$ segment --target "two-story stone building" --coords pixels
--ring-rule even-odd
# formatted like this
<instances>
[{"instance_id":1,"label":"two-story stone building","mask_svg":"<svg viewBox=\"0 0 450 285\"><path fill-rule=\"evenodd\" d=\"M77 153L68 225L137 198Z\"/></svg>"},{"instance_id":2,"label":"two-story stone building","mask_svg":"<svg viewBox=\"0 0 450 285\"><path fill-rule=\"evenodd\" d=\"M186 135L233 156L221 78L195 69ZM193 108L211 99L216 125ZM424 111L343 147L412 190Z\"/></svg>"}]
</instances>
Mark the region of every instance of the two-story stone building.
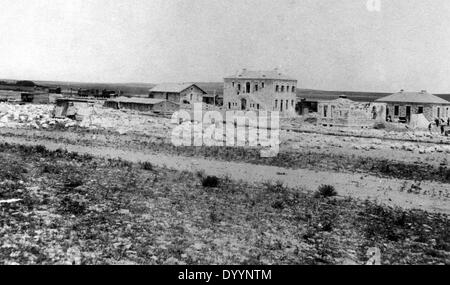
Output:
<instances>
[{"instance_id":1,"label":"two-story stone building","mask_svg":"<svg viewBox=\"0 0 450 285\"><path fill-rule=\"evenodd\" d=\"M296 116L295 108L297 100L296 94L297 84L296 80L282 73L277 69L269 71L252 71L244 69L235 75L224 78L224 93L223 104L224 108L228 110L279 111L282 116Z\"/></svg>"}]
</instances>

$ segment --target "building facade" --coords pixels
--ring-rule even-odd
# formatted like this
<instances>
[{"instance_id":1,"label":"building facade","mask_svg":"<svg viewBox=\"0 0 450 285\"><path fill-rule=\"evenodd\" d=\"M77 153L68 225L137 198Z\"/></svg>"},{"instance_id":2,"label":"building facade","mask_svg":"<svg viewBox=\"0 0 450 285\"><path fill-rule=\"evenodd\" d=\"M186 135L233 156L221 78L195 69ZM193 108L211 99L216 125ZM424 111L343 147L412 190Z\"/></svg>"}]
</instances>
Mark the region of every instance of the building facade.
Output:
<instances>
[{"instance_id":1,"label":"building facade","mask_svg":"<svg viewBox=\"0 0 450 285\"><path fill-rule=\"evenodd\" d=\"M431 94L424 90L420 92L406 92L402 90L399 92L376 100L376 102L382 102L387 104L387 110L386 115L388 121L392 120L393 121L409 122L411 118L411 115L418 114L423 114L427 120L431 122L437 119L441 119L445 121L450 117L450 102Z\"/></svg>"},{"instance_id":2,"label":"building facade","mask_svg":"<svg viewBox=\"0 0 450 285\"><path fill-rule=\"evenodd\" d=\"M149 94L149 98L166 100L172 102L179 104L186 104L203 103L203 96L207 94L206 92L195 84L187 83L180 84L176 83L167 83L158 85L151 89Z\"/></svg>"},{"instance_id":3,"label":"building facade","mask_svg":"<svg viewBox=\"0 0 450 285\"><path fill-rule=\"evenodd\" d=\"M377 123L385 121L386 115L386 104L377 102L356 102L343 97L335 100L321 101L318 104L318 110L319 114L318 123L323 125L334 126L363 127L372 127Z\"/></svg>"},{"instance_id":4,"label":"building facade","mask_svg":"<svg viewBox=\"0 0 450 285\"><path fill-rule=\"evenodd\" d=\"M50 100L50 95L49 93L31 92L23 92L25 93L21 93L21 101L25 103L42 104L49 104L51 99Z\"/></svg>"},{"instance_id":5,"label":"building facade","mask_svg":"<svg viewBox=\"0 0 450 285\"><path fill-rule=\"evenodd\" d=\"M223 105L226 110L261 111L279 111L281 116L296 116L295 108L297 101L296 91L297 87L297 80L291 78L283 74L276 69L271 71L251 71L244 69L235 75L224 78L224 86Z\"/></svg>"},{"instance_id":6,"label":"building facade","mask_svg":"<svg viewBox=\"0 0 450 285\"><path fill-rule=\"evenodd\" d=\"M117 109L125 109L143 112L165 113L169 113L171 114L180 109L180 104L176 103L162 99L143 98L127 97L117 97L119 98L110 99L105 101L104 106L107 107Z\"/></svg>"}]
</instances>

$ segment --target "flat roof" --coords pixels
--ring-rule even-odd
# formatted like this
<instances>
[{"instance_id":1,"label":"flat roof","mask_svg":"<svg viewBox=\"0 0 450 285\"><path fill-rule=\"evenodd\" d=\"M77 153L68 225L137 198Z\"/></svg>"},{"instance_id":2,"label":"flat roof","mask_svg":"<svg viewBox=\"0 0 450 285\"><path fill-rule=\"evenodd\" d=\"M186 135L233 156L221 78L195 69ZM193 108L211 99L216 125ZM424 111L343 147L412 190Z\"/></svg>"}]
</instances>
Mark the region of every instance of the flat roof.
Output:
<instances>
[{"instance_id":1,"label":"flat roof","mask_svg":"<svg viewBox=\"0 0 450 285\"><path fill-rule=\"evenodd\" d=\"M178 104L177 103L162 99L149 98L129 97L120 97L116 98L107 100L107 102L129 103L142 104L146 104L153 105L164 102L169 102L174 104Z\"/></svg>"}]
</instances>

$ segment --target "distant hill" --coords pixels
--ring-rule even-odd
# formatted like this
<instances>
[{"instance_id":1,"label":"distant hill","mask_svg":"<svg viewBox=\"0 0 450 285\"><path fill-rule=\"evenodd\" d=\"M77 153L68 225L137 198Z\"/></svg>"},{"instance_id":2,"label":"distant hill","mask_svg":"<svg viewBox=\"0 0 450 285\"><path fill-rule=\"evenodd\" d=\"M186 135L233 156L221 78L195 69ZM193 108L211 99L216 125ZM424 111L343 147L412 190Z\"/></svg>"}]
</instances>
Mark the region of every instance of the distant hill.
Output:
<instances>
[{"instance_id":1,"label":"distant hill","mask_svg":"<svg viewBox=\"0 0 450 285\"><path fill-rule=\"evenodd\" d=\"M141 95L148 94L149 89L155 86L154 84L142 83L90 83L70 82L48 81L34 81L41 85L53 88L57 87L61 87L63 89L96 89L102 90L104 89L124 92L125 95Z\"/></svg>"},{"instance_id":2,"label":"distant hill","mask_svg":"<svg viewBox=\"0 0 450 285\"><path fill-rule=\"evenodd\" d=\"M194 83L201 88L206 92L209 94L214 94L215 91L217 95L223 95L223 82L196 82L198 83Z\"/></svg>"},{"instance_id":3,"label":"distant hill","mask_svg":"<svg viewBox=\"0 0 450 285\"><path fill-rule=\"evenodd\" d=\"M441 97L441 98L450 102L450 94L435 94L436 96Z\"/></svg>"},{"instance_id":4,"label":"distant hill","mask_svg":"<svg viewBox=\"0 0 450 285\"><path fill-rule=\"evenodd\" d=\"M141 83L137 82L133 83L91 83L69 82L47 81L33 81L38 86L43 86L51 88L60 87L63 89L97 89L101 90L104 89L117 91L121 90L126 95L137 95L144 96L148 95L149 89L153 88L156 84L148 83ZM392 94L393 92L388 93L376 92L335 91L330 91L310 89L297 89L297 97L312 100L331 100L339 98L340 95L345 95L350 99L356 101L372 102L379 98ZM223 82L195 82L198 86L204 90L209 94L214 94L223 95ZM450 94L434 94L448 101L450 101ZM0 82L13 85L15 86L15 81L0 79Z\"/></svg>"},{"instance_id":5,"label":"distant hill","mask_svg":"<svg viewBox=\"0 0 450 285\"><path fill-rule=\"evenodd\" d=\"M342 95L346 95L348 99L356 101L368 102L372 102L379 98L381 98L393 94L394 92L389 93L371 92L366 92L344 91L329 91L306 89L297 89L297 98L304 98L308 100L331 100L339 98ZM444 99L450 102L450 94L435 94L435 95Z\"/></svg>"},{"instance_id":6,"label":"distant hill","mask_svg":"<svg viewBox=\"0 0 450 285\"><path fill-rule=\"evenodd\" d=\"M300 100L300 98L304 98L308 100L331 100L339 98L342 95L346 95L350 99L356 101L370 102L374 101L379 98L392 94L392 93L367 92L343 91L330 91L307 89L297 89L297 96Z\"/></svg>"},{"instance_id":7,"label":"distant hill","mask_svg":"<svg viewBox=\"0 0 450 285\"><path fill-rule=\"evenodd\" d=\"M347 95L349 99L357 101L373 101L384 96L390 95L391 93L360 92L342 91L328 91L309 89L297 89L297 94L298 98L305 98L311 100L330 100L339 98L340 95ZM223 95L223 82L197 82L196 84L201 88L207 92L213 94L215 90L217 94Z\"/></svg>"}]
</instances>

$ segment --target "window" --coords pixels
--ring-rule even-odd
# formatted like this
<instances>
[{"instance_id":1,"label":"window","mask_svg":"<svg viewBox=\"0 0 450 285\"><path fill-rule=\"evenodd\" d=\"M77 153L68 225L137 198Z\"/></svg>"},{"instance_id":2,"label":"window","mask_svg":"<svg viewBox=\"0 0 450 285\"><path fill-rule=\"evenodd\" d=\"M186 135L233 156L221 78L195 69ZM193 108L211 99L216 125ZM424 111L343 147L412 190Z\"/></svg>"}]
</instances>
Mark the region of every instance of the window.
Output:
<instances>
[{"instance_id":1,"label":"window","mask_svg":"<svg viewBox=\"0 0 450 285\"><path fill-rule=\"evenodd\" d=\"M241 84L238 84L238 91L242 90L241 89Z\"/></svg>"},{"instance_id":2,"label":"window","mask_svg":"<svg viewBox=\"0 0 450 285\"><path fill-rule=\"evenodd\" d=\"M228 108L231 109L231 102L228 103Z\"/></svg>"},{"instance_id":3,"label":"window","mask_svg":"<svg viewBox=\"0 0 450 285\"><path fill-rule=\"evenodd\" d=\"M329 106L324 106L323 109L323 116L326 118L327 117L328 107Z\"/></svg>"},{"instance_id":4,"label":"window","mask_svg":"<svg viewBox=\"0 0 450 285\"><path fill-rule=\"evenodd\" d=\"M278 92L279 92L279 85L276 85L275 91Z\"/></svg>"},{"instance_id":5,"label":"window","mask_svg":"<svg viewBox=\"0 0 450 285\"><path fill-rule=\"evenodd\" d=\"M397 105L395 106L394 107L394 116L399 116L399 106Z\"/></svg>"},{"instance_id":6,"label":"window","mask_svg":"<svg viewBox=\"0 0 450 285\"><path fill-rule=\"evenodd\" d=\"M255 84L254 87L254 91L257 92L258 90L258 84Z\"/></svg>"},{"instance_id":7,"label":"window","mask_svg":"<svg viewBox=\"0 0 450 285\"><path fill-rule=\"evenodd\" d=\"M292 92L295 93L295 86L292 86Z\"/></svg>"},{"instance_id":8,"label":"window","mask_svg":"<svg viewBox=\"0 0 450 285\"><path fill-rule=\"evenodd\" d=\"M265 87L265 83L263 82L262 81L261 87L264 88Z\"/></svg>"},{"instance_id":9,"label":"window","mask_svg":"<svg viewBox=\"0 0 450 285\"><path fill-rule=\"evenodd\" d=\"M437 118L440 118L440 107L437 107Z\"/></svg>"},{"instance_id":10,"label":"window","mask_svg":"<svg viewBox=\"0 0 450 285\"><path fill-rule=\"evenodd\" d=\"M291 101L291 106L294 107L294 100Z\"/></svg>"},{"instance_id":11,"label":"window","mask_svg":"<svg viewBox=\"0 0 450 285\"><path fill-rule=\"evenodd\" d=\"M423 114L423 106L419 106L418 108L418 112L416 113L420 114Z\"/></svg>"},{"instance_id":12,"label":"window","mask_svg":"<svg viewBox=\"0 0 450 285\"><path fill-rule=\"evenodd\" d=\"M286 101L286 110L288 110L289 105L289 101L287 99Z\"/></svg>"},{"instance_id":13,"label":"window","mask_svg":"<svg viewBox=\"0 0 450 285\"><path fill-rule=\"evenodd\" d=\"M259 110L260 109L260 105L258 103L257 105L257 109Z\"/></svg>"},{"instance_id":14,"label":"window","mask_svg":"<svg viewBox=\"0 0 450 285\"><path fill-rule=\"evenodd\" d=\"M233 89L235 86L235 82L233 80L232 85Z\"/></svg>"},{"instance_id":15,"label":"window","mask_svg":"<svg viewBox=\"0 0 450 285\"><path fill-rule=\"evenodd\" d=\"M278 106L278 100L275 100L275 107L277 110Z\"/></svg>"},{"instance_id":16,"label":"window","mask_svg":"<svg viewBox=\"0 0 450 285\"><path fill-rule=\"evenodd\" d=\"M248 81L246 84L246 93L251 93L251 85Z\"/></svg>"},{"instance_id":17,"label":"window","mask_svg":"<svg viewBox=\"0 0 450 285\"><path fill-rule=\"evenodd\" d=\"M282 84L281 88L281 92L284 92L284 86Z\"/></svg>"}]
</instances>

